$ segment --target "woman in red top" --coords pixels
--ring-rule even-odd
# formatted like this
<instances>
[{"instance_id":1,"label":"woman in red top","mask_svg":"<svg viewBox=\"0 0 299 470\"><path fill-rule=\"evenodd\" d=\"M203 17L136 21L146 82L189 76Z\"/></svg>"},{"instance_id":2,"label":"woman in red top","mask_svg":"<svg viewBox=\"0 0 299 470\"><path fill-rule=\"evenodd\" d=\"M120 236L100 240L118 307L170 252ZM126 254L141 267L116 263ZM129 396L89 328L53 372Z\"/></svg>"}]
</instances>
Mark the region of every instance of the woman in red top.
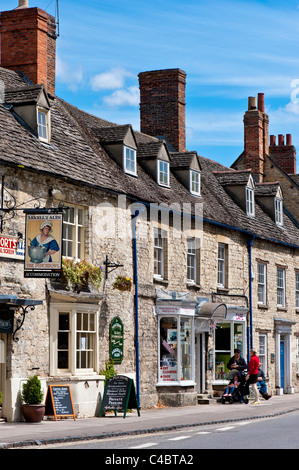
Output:
<instances>
[{"instance_id":1,"label":"woman in red top","mask_svg":"<svg viewBox=\"0 0 299 470\"><path fill-rule=\"evenodd\" d=\"M250 350L250 354L251 358L248 365L248 374L246 378L246 379L251 386L253 390L255 399L253 403L251 404L260 404L258 393L257 384L258 379L259 359L256 354L256 350Z\"/></svg>"}]
</instances>

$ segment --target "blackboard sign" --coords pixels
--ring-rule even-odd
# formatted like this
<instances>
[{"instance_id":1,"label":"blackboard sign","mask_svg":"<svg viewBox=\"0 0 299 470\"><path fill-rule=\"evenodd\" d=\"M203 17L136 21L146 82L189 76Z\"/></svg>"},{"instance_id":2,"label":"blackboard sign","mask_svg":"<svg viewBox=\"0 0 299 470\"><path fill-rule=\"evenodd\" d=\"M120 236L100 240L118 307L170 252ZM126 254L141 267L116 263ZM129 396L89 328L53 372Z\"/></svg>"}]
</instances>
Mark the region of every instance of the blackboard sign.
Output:
<instances>
[{"instance_id":1,"label":"blackboard sign","mask_svg":"<svg viewBox=\"0 0 299 470\"><path fill-rule=\"evenodd\" d=\"M72 417L76 419L73 405L70 387L69 385L49 385L46 398L46 403L45 416L54 415L56 422L58 417Z\"/></svg>"},{"instance_id":2,"label":"blackboard sign","mask_svg":"<svg viewBox=\"0 0 299 470\"><path fill-rule=\"evenodd\" d=\"M121 375L117 375L107 380L105 387L104 394L101 406L100 417L101 417L103 412L108 411L114 411L115 415L117 415L117 411L124 411L124 419L126 416L127 409L133 409L137 408L138 416L140 416L140 412L135 390L134 381L128 377Z\"/></svg>"}]
</instances>

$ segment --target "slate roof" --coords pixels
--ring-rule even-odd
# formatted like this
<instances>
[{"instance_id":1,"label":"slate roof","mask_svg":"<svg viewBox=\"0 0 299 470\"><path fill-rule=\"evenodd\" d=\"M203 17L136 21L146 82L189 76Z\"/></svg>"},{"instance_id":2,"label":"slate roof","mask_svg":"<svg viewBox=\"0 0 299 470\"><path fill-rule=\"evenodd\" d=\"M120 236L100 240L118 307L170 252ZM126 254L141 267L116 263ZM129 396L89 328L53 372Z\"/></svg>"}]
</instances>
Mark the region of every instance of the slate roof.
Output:
<instances>
[{"instance_id":1,"label":"slate roof","mask_svg":"<svg viewBox=\"0 0 299 470\"><path fill-rule=\"evenodd\" d=\"M183 209L183 203L191 203L194 210L194 205L202 201L204 222L218 224L263 238L299 247L299 231L285 213L283 228L279 228L257 203L255 218L247 217L243 210L236 204L225 190L225 186L220 184L218 177L220 172L224 172L235 178L240 177L240 173L202 156L198 156L201 171L201 198L194 196L170 172L170 188L160 187L149 173L137 162L137 177L127 175L122 169L107 153L100 142L99 134L119 138L127 128L87 113L56 97L49 96L51 107L51 144L43 144L15 118L7 106L0 104L0 163L12 166L21 165L28 170L51 175L74 184L91 186L96 189L101 189L127 195L131 200L153 203L179 204ZM147 158L161 146L161 140L134 130L135 137L138 147L138 156ZM0 67L0 78L4 83L6 89L18 89L20 94L28 85L18 74ZM181 156L185 164L194 152L186 152ZM179 155L170 153L170 160L174 163Z\"/></svg>"},{"instance_id":2,"label":"slate roof","mask_svg":"<svg viewBox=\"0 0 299 470\"><path fill-rule=\"evenodd\" d=\"M37 103L39 99L41 93L44 88L44 85L37 85L33 86L29 86L25 88L19 88L5 89L5 103L14 105L19 104L24 104Z\"/></svg>"}]
</instances>

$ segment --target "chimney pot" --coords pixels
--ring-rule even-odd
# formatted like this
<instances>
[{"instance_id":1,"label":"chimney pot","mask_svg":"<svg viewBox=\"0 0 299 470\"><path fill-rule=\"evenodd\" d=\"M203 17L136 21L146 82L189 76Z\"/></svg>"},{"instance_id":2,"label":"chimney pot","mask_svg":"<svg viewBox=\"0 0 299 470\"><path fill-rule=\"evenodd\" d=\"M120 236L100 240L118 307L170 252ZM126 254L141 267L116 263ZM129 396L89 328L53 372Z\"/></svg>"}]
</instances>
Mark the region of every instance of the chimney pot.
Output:
<instances>
[{"instance_id":1,"label":"chimney pot","mask_svg":"<svg viewBox=\"0 0 299 470\"><path fill-rule=\"evenodd\" d=\"M249 111L255 109L257 109L257 101L256 97L249 97L248 100L248 109Z\"/></svg>"},{"instance_id":2,"label":"chimney pot","mask_svg":"<svg viewBox=\"0 0 299 470\"><path fill-rule=\"evenodd\" d=\"M286 134L286 145L292 145L292 135L290 134Z\"/></svg>"},{"instance_id":3,"label":"chimney pot","mask_svg":"<svg viewBox=\"0 0 299 470\"><path fill-rule=\"evenodd\" d=\"M258 110L264 113L265 111L265 110L264 93L258 93Z\"/></svg>"},{"instance_id":4,"label":"chimney pot","mask_svg":"<svg viewBox=\"0 0 299 470\"><path fill-rule=\"evenodd\" d=\"M283 146L284 144L284 135L280 134L278 136L278 145Z\"/></svg>"},{"instance_id":5,"label":"chimney pot","mask_svg":"<svg viewBox=\"0 0 299 470\"><path fill-rule=\"evenodd\" d=\"M276 146L276 136L274 135L270 135L270 146Z\"/></svg>"},{"instance_id":6,"label":"chimney pot","mask_svg":"<svg viewBox=\"0 0 299 470\"><path fill-rule=\"evenodd\" d=\"M29 8L28 0L19 0L19 4L17 8L15 9Z\"/></svg>"}]
</instances>

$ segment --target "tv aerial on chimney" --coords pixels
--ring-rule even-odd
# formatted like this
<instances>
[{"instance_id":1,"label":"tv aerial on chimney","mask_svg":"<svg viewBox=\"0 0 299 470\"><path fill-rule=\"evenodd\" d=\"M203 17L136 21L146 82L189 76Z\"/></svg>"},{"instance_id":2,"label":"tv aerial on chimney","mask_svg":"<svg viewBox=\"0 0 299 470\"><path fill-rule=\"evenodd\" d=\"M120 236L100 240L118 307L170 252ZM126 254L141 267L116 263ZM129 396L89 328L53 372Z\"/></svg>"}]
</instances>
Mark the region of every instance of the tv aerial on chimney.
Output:
<instances>
[{"instance_id":1,"label":"tv aerial on chimney","mask_svg":"<svg viewBox=\"0 0 299 470\"><path fill-rule=\"evenodd\" d=\"M59 19L59 0L56 0L56 18L57 32L57 36L58 38L60 34Z\"/></svg>"}]
</instances>

